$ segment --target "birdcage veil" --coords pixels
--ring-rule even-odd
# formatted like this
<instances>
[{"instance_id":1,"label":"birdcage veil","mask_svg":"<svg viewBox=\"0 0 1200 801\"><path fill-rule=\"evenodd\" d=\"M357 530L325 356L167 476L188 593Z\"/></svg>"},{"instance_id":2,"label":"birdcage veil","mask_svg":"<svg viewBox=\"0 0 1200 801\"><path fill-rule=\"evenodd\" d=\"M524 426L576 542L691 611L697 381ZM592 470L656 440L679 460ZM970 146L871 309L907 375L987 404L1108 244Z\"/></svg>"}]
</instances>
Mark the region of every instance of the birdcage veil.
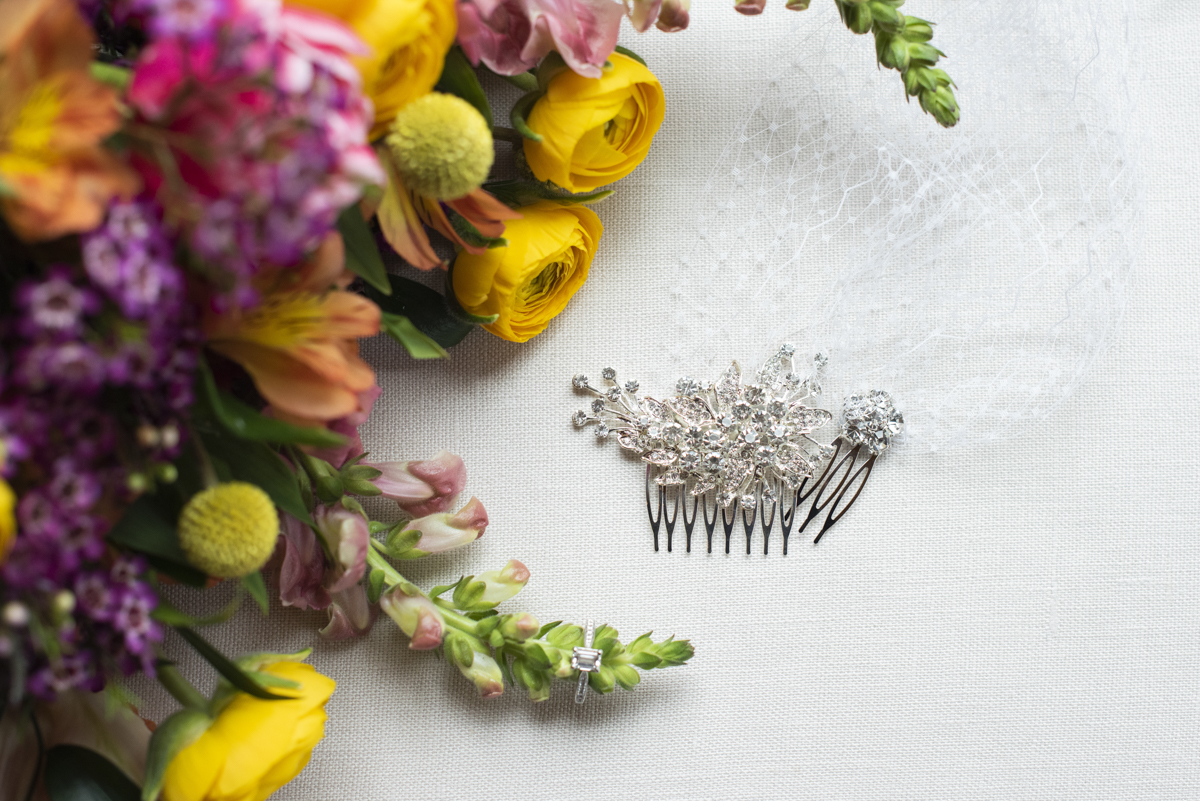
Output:
<instances>
[{"instance_id":1,"label":"birdcage veil","mask_svg":"<svg viewBox=\"0 0 1200 801\"><path fill-rule=\"evenodd\" d=\"M1142 199L1137 166L1138 144L1134 90L1139 67L1131 46L1132 11L1124 0L959 0L953 3L911 0L902 10L938 21L934 43L951 54L945 66L957 83L963 121L946 131L905 99L896 72L875 70L871 41L846 32L831 5L795 15L761 90L712 173L698 203L693 242L678 262L671 303L675 330L669 363L674 372L716 377L730 360L762 361L784 340L831 357L824 384L830 409L852 389L881 388L893 393L906 418L905 446L930 449L992 441L1047 413L1072 393L1114 335L1137 253Z\"/></svg>"}]
</instances>

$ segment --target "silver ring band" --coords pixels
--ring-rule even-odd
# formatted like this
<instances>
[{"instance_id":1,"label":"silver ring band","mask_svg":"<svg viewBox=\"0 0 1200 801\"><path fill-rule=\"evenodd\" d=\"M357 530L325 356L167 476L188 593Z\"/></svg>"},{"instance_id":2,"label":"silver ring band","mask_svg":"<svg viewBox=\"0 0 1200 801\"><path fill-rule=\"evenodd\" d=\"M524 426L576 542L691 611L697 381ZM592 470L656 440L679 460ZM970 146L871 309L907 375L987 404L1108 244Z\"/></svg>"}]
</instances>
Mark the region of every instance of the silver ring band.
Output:
<instances>
[{"instance_id":1,"label":"silver ring band","mask_svg":"<svg viewBox=\"0 0 1200 801\"><path fill-rule=\"evenodd\" d=\"M601 665L602 653L594 648L595 628L593 621L587 620L584 630L584 645L573 648L571 664L572 668L579 671L579 675L575 699L576 704L582 704L586 699L589 687L588 681L590 673L599 672Z\"/></svg>"}]
</instances>

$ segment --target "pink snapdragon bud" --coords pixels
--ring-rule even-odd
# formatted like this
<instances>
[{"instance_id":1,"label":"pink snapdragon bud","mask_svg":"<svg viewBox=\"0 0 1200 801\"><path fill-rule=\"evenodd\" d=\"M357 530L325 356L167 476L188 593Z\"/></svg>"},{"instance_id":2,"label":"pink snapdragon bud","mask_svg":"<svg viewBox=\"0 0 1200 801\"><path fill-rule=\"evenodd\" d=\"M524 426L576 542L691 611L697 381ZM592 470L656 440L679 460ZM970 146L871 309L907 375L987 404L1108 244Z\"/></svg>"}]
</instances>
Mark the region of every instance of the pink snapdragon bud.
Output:
<instances>
[{"instance_id":1,"label":"pink snapdragon bud","mask_svg":"<svg viewBox=\"0 0 1200 801\"><path fill-rule=\"evenodd\" d=\"M503 694L503 676L497 662L489 655L475 650L470 666L464 666L461 662L457 663L464 676L475 684L480 696L484 699L491 699Z\"/></svg>"},{"instance_id":2,"label":"pink snapdragon bud","mask_svg":"<svg viewBox=\"0 0 1200 801\"><path fill-rule=\"evenodd\" d=\"M330 506L318 505L312 514L316 527L334 561L334 573L327 585L330 593L337 593L350 587L360 581L365 571L367 554L369 547L370 533L367 521L362 516L338 504Z\"/></svg>"},{"instance_id":3,"label":"pink snapdragon bud","mask_svg":"<svg viewBox=\"0 0 1200 801\"><path fill-rule=\"evenodd\" d=\"M323 585L326 569L324 553L312 529L291 515L280 513L281 530L276 555L279 560L279 584L280 600L283 605L303 609L323 609L329 606L331 601L329 593Z\"/></svg>"},{"instance_id":4,"label":"pink snapdragon bud","mask_svg":"<svg viewBox=\"0 0 1200 801\"><path fill-rule=\"evenodd\" d=\"M664 0L661 7L656 24L657 29L666 32L678 32L687 28L690 21L690 0Z\"/></svg>"},{"instance_id":5,"label":"pink snapdragon bud","mask_svg":"<svg viewBox=\"0 0 1200 801\"><path fill-rule=\"evenodd\" d=\"M330 640L340 640L363 636L369 632L378 613L377 607L369 603L365 587L360 582L342 591L332 594L332 602L329 607L330 619L326 626L319 631L320 636Z\"/></svg>"},{"instance_id":6,"label":"pink snapdragon bud","mask_svg":"<svg viewBox=\"0 0 1200 801\"><path fill-rule=\"evenodd\" d=\"M382 475L372 481L380 490L383 496L395 500L402 509L412 515L418 517L446 511L464 486L466 478L465 466L462 459L456 455L443 451L430 459L417 461L376 463L366 462L361 463L382 471Z\"/></svg>"},{"instance_id":7,"label":"pink snapdragon bud","mask_svg":"<svg viewBox=\"0 0 1200 801\"><path fill-rule=\"evenodd\" d=\"M420 537L412 547L408 556L415 557L442 552L466 545L482 536L488 523L488 518L485 508L477 498L473 498L456 514L442 513L428 515L409 522L400 533L420 531Z\"/></svg>"},{"instance_id":8,"label":"pink snapdragon bud","mask_svg":"<svg viewBox=\"0 0 1200 801\"><path fill-rule=\"evenodd\" d=\"M735 10L744 15L757 15L763 12L766 4L766 0L735 0Z\"/></svg>"},{"instance_id":9,"label":"pink snapdragon bud","mask_svg":"<svg viewBox=\"0 0 1200 801\"><path fill-rule=\"evenodd\" d=\"M416 650L430 650L441 645L444 637L445 627L443 616L434 603L420 592L415 586L404 582L396 586L380 598L380 606L393 620L410 639L409 648Z\"/></svg>"},{"instance_id":10,"label":"pink snapdragon bud","mask_svg":"<svg viewBox=\"0 0 1200 801\"><path fill-rule=\"evenodd\" d=\"M517 613L503 616L497 628L506 639L511 639L522 642L536 636L540 628L540 623L534 616L528 613Z\"/></svg>"},{"instance_id":11,"label":"pink snapdragon bud","mask_svg":"<svg viewBox=\"0 0 1200 801\"><path fill-rule=\"evenodd\" d=\"M502 569L487 571L476 576L474 580L484 582L487 586L479 601L492 607L515 596L529 581L530 573L526 566L518 560L512 559Z\"/></svg>"},{"instance_id":12,"label":"pink snapdragon bud","mask_svg":"<svg viewBox=\"0 0 1200 801\"><path fill-rule=\"evenodd\" d=\"M625 0L627 14L634 29L640 32L646 31L658 19L664 0Z\"/></svg>"}]
</instances>

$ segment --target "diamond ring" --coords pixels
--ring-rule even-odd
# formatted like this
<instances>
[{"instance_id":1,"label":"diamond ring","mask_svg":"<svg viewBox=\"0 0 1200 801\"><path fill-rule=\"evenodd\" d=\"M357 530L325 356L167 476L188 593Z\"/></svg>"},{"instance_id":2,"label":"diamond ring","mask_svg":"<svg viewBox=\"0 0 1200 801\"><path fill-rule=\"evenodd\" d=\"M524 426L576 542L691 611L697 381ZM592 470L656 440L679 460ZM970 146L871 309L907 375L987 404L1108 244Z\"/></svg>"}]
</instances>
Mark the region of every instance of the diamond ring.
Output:
<instances>
[{"instance_id":1,"label":"diamond ring","mask_svg":"<svg viewBox=\"0 0 1200 801\"><path fill-rule=\"evenodd\" d=\"M589 674L601 670L602 651L594 649L595 627L592 621L588 619L584 632L584 646L577 646L573 649L571 661L571 668L580 671L575 700L576 704L582 704L586 700Z\"/></svg>"}]
</instances>

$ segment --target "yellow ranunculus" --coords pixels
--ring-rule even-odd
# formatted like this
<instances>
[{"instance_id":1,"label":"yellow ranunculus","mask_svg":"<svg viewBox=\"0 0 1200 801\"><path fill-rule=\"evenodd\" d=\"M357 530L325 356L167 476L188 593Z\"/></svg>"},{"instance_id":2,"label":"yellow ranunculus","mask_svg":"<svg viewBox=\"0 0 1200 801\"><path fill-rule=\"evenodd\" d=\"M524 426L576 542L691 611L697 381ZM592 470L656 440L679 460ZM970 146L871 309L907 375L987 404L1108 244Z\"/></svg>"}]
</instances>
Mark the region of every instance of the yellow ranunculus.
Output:
<instances>
[{"instance_id":1,"label":"yellow ranunculus","mask_svg":"<svg viewBox=\"0 0 1200 801\"><path fill-rule=\"evenodd\" d=\"M529 166L538 180L549 181L570 192L589 192L618 180L629 174L645 159L654 136L663 122L665 105L662 87L656 77L642 64L618 52L609 57L610 65L599 79L583 77L570 70L562 71L550 81L547 92L535 103L526 120L529 127L542 136L542 141L524 140L524 152Z\"/></svg>"},{"instance_id":2,"label":"yellow ranunculus","mask_svg":"<svg viewBox=\"0 0 1200 801\"><path fill-rule=\"evenodd\" d=\"M484 327L505 340L523 342L542 332L553 317L560 313L585 280L603 230L599 217L588 208L578 205L564 206L548 200L519 208L522 218L507 221L504 233L508 246L489 249L478 255L463 251L458 256L453 267L453 290L464 310L479 316L500 315L495 322Z\"/></svg>"},{"instance_id":3,"label":"yellow ranunculus","mask_svg":"<svg viewBox=\"0 0 1200 801\"><path fill-rule=\"evenodd\" d=\"M364 91L375 105L375 123L371 132L372 140L382 136L400 108L431 91L441 74L446 54L453 43L457 32L455 0L286 0L290 4L311 8L343 20L372 49L370 54L355 60L363 79Z\"/></svg>"},{"instance_id":4,"label":"yellow ranunculus","mask_svg":"<svg viewBox=\"0 0 1200 801\"><path fill-rule=\"evenodd\" d=\"M0 478L0 564L4 563L16 534L16 521L15 514L16 496L7 482ZM1 451L4 445L0 444Z\"/></svg>"},{"instance_id":5,"label":"yellow ranunculus","mask_svg":"<svg viewBox=\"0 0 1200 801\"><path fill-rule=\"evenodd\" d=\"M214 722L200 737L180 751L169 764L164 777L163 794L165 801L263 801L298 774L309 761L313 748L323 738L326 715L324 707L335 687L334 681L318 673L309 665L300 662L284 661L265 666L259 670L300 684L299 690L273 689L277 694L295 694L292 700L263 700L239 693L219 714Z\"/></svg>"}]
</instances>

